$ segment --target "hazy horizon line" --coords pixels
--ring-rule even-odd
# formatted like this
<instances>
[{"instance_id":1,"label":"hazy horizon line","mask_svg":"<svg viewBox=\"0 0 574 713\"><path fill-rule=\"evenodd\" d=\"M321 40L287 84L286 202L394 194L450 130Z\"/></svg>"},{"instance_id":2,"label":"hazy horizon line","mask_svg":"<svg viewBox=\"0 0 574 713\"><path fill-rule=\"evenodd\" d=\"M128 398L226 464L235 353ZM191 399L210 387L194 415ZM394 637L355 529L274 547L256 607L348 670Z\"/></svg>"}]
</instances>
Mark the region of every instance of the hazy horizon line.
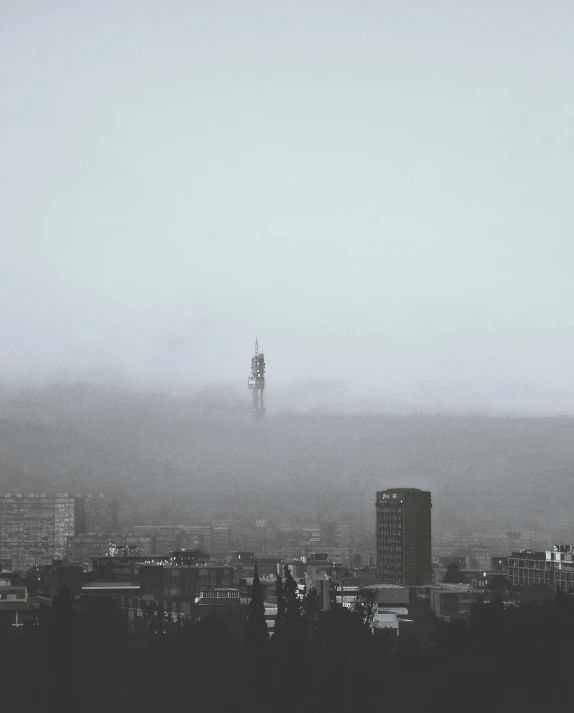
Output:
<instances>
[{"instance_id":1,"label":"hazy horizon line","mask_svg":"<svg viewBox=\"0 0 574 713\"><path fill-rule=\"evenodd\" d=\"M501 406L486 402L479 404L457 404L449 401L400 399L383 393L367 395L344 384L342 380L326 379L307 379L303 381L278 382L266 389L267 417L290 414L349 415L472 417L533 419L540 418L574 418L574 410L552 409L538 409L532 406ZM231 406L244 411L250 411L250 391L232 380L179 382L139 377L122 370L103 368L88 370L83 374L64 374L60 372L38 376L0 379L0 391L14 395L30 392L44 392L58 388L103 391L171 399L194 398L207 402L208 394L212 408Z\"/></svg>"}]
</instances>

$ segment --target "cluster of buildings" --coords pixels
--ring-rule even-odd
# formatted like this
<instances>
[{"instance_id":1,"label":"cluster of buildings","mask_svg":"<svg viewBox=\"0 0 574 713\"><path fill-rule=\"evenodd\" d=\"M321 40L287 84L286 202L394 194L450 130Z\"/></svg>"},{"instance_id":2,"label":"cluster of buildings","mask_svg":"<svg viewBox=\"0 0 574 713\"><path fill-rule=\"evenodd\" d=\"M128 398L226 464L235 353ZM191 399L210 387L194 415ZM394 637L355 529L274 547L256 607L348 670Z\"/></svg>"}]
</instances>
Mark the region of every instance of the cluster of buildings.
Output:
<instances>
[{"instance_id":1,"label":"cluster of buildings","mask_svg":"<svg viewBox=\"0 0 574 713\"><path fill-rule=\"evenodd\" d=\"M367 535L357 536L350 526L327 520L314 523L273 523L263 519L247 522L236 519L214 519L204 523L172 525L135 525L129 528L119 528L117 500L101 494L37 493L0 493L0 562L7 561L16 572L25 573L28 569L60 559L87 567L91 557L123 552L148 556L155 556L182 549L198 549L209 552L214 558L224 558L234 551L253 551L259 556L268 556L286 560L299 558L309 551L321 549L334 561L351 567L360 563L364 566L375 565L375 549Z\"/></svg>"},{"instance_id":2,"label":"cluster of buildings","mask_svg":"<svg viewBox=\"0 0 574 713\"><path fill-rule=\"evenodd\" d=\"M574 545L556 545L537 551L529 546L548 542L548 534L536 528L522 529L481 528L477 531L467 531L435 543L431 540L431 493L409 487L379 491L376 500L376 542L377 554L376 581L393 583L411 588L411 596L423 600L438 618L448 621L467 617L474 602L501 595L506 601L517 601L526 587L543 586L550 593L574 589Z\"/></svg>"},{"instance_id":3,"label":"cluster of buildings","mask_svg":"<svg viewBox=\"0 0 574 713\"><path fill-rule=\"evenodd\" d=\"M77 597L106 596L118 599L134 630L148 622L150 612L159 612L171 621L204 616L209 612L247 611L256 563L265 595L266 610L270 631L277 611L276 578L288 566L302 591L315 587L323 609L338 601L347 604L367 587L375 591L380 622L398 629L397 615L405 615L408 602L408 587L376 582L374 545L367 538L354 537L350 527L327 519L317 522L274 523L261 519L251 523L229 520L214 520L208 523L177 525L136 525L123 532L119 529L117 501L104 495L20 493L0 494L0 566L4 574L4 590L11 607L4 607L0 596L0 612L17 612L21 621L29 617L39 602L50 603L64 586ZM8 595L8 584L20 593L17 601Z\"/></svg>"},{"instance_id":4,"label":"cluster of buildings","mask_svg":"<svg viewBox=\"0 0 574 713\"><path fill-rule=\"evenodd\" d=\"M541 584L554 591L574 586L574 549L561 545L544 551L523 548L509 552L510 545L522 542L520 533L514 531L491 538L489 557L477 562L456 543L449 550L443 543L433 546L431 493L414 488L394 488L376 492L376 543L352 541L352 532L336 522L274 525L262 519L249 524L224 519L196 525L135 525L127 534L119 531L117 501L100 494L0 494L0 622L19 627L41 602L49 604L65 585L75 597L102 596L117 598L133 632L150 627L166 627L186 619L198 619L208 614L247 613L256 565L260 578L270 632L277 612L276 581L289 568L302 594L314 587L323 610L339 603L351 607L358 596L366 596L373 602L376 625L398 632L410 624L409 608L414 599L422 602L441 619L448 620L467 617L473 603L495 589L506 594L517 588ZM457 577L448 579L453 567Z\"/></svg>"},{"instance_id":5,"label":"cluster of buildings","mask_svg":"<svg viewBox=\"0 0 574 713\"><path fill-rule=\"evenodd\" d=\"M436 568L440 559L453 556L463 560L462 566L468 569L489 569L494 558L501 555L508 556L511 552L525 549L538 550L545 550L550 548L552 539L550 532L539 527L527 527L517 524L503 528L494 523L486 523L478 527L457 527L443 528L438 532L433 533L433 564Z\"/></svg>"}]
</instances>

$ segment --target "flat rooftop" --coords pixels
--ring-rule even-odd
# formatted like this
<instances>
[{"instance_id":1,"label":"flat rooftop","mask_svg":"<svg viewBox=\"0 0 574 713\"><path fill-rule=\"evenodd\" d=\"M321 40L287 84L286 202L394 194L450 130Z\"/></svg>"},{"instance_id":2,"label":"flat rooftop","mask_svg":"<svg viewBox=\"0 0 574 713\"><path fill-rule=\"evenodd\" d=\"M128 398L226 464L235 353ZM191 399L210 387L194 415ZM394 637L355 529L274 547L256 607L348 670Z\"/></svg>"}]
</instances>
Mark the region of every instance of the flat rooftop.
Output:
<instances>
[{"instance_id":1,"label":"flat rooftop","mask_svg":"<svg viewBox=\"0 0 574 713\"><path fill-rule=\"evenodd\" d=\"M546 560L546 551L541 552L537 551L527 550L520 550L518 551L513 551L510 557L515 558L523 559L540 560Z\"/></svg>"},{"instance_id":2,"label":"flat rooftop","mask_svg":"<svg viewBox=\"0 0 574 713\"><path fill-rule=\"evenodd\" d=\"M140 591L140 584L133 584L118 582L95 582L93 583L88 583L83 585L81 589L82 592L90 591L111 590L121 590Z\"/></svg>"}]
</instances>

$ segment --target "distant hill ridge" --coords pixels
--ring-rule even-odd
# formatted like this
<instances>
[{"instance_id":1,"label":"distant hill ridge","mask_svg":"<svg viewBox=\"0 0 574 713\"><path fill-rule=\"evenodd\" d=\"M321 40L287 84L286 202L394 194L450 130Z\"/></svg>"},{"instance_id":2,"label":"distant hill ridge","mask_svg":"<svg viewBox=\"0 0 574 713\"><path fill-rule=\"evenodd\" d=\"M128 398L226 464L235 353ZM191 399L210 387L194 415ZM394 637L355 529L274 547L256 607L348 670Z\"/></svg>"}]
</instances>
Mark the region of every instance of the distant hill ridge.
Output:
<instances>
[{"instance_id":1,"label":"distant hill ridge","mask_svg":"<svg viewBox=\"0 0 574 713\"><path fill-rule=\"evenodd\" d=\"M256 424L248 410L232 396L228 401L222 391L213 405L205 392L181 397L85 386L59 387L3 393L0 408L0 490L61 491L103 490L116 492L133 506L146 507L175 502L198 509L205 507L243 511L282 512L287 506L291 511L314 512L319 508L334 512L349 510L372 518L375 490L398 484L432 489L435 519L464 521L482 511L504 523L515 517L534 522L567 523L574 516L574 496L571 486L574 469L574 417L534 418L415 414L411 415L320 412L269 412L263 421Z\"/></svg>"}]
</instances>

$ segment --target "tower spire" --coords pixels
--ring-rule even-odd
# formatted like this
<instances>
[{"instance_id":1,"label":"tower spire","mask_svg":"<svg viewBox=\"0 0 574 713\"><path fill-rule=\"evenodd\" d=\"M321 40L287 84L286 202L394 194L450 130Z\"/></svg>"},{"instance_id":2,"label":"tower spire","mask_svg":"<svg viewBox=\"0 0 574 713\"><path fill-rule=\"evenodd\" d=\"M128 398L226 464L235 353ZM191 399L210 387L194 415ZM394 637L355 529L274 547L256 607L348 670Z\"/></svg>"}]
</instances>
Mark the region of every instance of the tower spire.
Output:
<instances>
[{"instance_id":1,"label":"tower spire","mask_svg":"<svg viewBox=\"0 0 574 713\"><path fill-rule=\"evenodd\" d=\"M265 378L265 367L264 354L259 352L259 347L258 338L256 334L254 355L251 360L251 375L248 380L248 388L252 389L252 408L255 415L262 416L265 412L264 400Z\"/></svg>"}]
</instances>

